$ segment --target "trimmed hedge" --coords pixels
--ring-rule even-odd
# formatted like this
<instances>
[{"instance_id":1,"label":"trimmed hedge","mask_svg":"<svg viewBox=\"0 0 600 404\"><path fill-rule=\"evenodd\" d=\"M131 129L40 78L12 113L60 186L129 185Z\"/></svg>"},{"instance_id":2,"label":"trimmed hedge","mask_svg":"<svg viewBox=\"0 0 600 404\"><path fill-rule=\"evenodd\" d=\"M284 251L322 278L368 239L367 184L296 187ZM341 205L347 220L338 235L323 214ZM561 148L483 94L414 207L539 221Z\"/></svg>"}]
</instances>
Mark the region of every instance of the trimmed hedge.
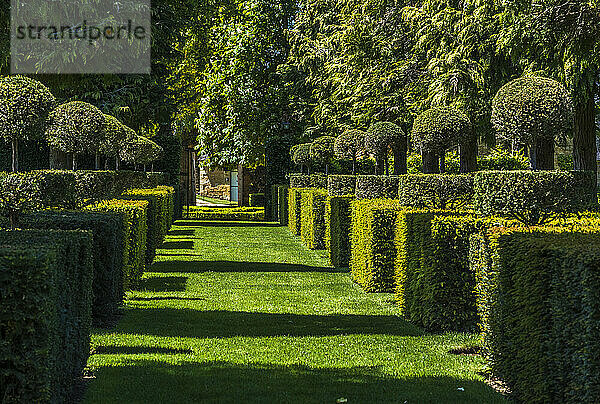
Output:
<instances>
[{"instance_id":1,"label":"trimmed hedge","mask_svg":"<svg viewBox=\"0 0 600 404\"><path fill-rule=\"evenodd\" d=\"M252 207L226 208L196 207L190 207L190 212L184 212L185 219L208 220L241 221L260 221L264 220L264 208Z\"/></svg>"},{"instance_id":2,"label":"trimmed hedge","mask_svg":"<svg viewBox=\"0 0 600 404\"><path fill-rule=\"evenodd\" d=\"M597 323L600 315L600 231L597 226L589 228L494 229L490 233L473 237L471 245L471 264L478 280L478 306L482 319L482 328L485 350L494 373L503 379L516 397L523 402L564 402L569 403L600 402L600 328Z\"/></svg>"},{"instance_id":3,"label":"trimmed hedge","mask_svg":"<svg viewBox=\"0 0 600 404\"><path fill-rule=\"evenodd\" d=\"M290 175L290 188L327 188L327 175L323 174L302 174L294 173Z\"/></svg>"},{"instance_id":4,"label":"trimmed hedge","mask_svg":"<svg viewBox=\"0 0 600 404\"><path fill-rule=\"evenodd\" d=\"M326 200L325 211L325 246L329 253L330 263L337 268L348 268L349 266L351 252L350 245L351 223L351 204L354 199L354 196L331 196Z\"/></svg>"},{"instance_id":5,"label":"trimmed hedge","mask_svg":"<svg viewBox=\"0 0 600 404\"><path fill-rule=\"evenodd\" d=\"M445 209L456 209L463 208L471 204L473 199L473 177L467 174L459 175L435 174L409 174L399 176L398 198L401 205L416 208Z\"/></svg>"},{"instance_id":6,"label":"trimmed hedge","mask_svg":"<svg viewBox=\"0 0 600 404\"><path fill-rule=\"evenodd\" d=\"M20 223L23 228L40 229L81 230L90 230L93 234L93 257L94 275L93 286L94 300L92 308L93 318L101 323L109 319L117 313L119 307L122 303L124 294L123 287L123 260L126 243L126 215L121 212L64 211L42 211L35 213L27 214L22 216Z\"/></svg>"},{"instance_id":7,"label":"trimmed hedge","mask_svg":"<svg viewBox=\"0 0 600 404\"><path fill-rule=\"evenodd\" d=\"M358 175L356 181L356 195L357 199L366 199L387 198L396 199L398 196L399 176L367 175Z\"/></svg>"},{"instance_id":8,"label":"trimmed hedge","mask_svg":"<svg viewBox=\"0 0 600 404\"><path fill-rule=\"evenodd\" d=\"M301 189L295 188L290 188L288 192L288 226L292 234L299 236L301 233Z\"/></svg>"},{"instance_id":9,"label":"trimmed hedge","mask_svg":"<svg viewBox=\"0 0 600 404\"><path fill-rule=\"evenodd\" d=\"M263 193L255 193L249 195L249 206L252 207L264 207L265 205L265 194Z\"/></svg>"},{"instance_id":10,"label":"trimmed hedge","mask_svg":"<svg viewBox=\"0 0 600 404\"><path fill-rule=\"evenodd\" d=\"M328 184L327 189L330 196L335 196L354 195L356 187L356 175L328 175Z\"/></svg>"},{"instance_id":11,"label":"trimmed hedge","mask_svg":"<svg viewBox=\"0 0 600 404\"><path fill-rule=\"evenodd\" d=\"M394 292L394 265L396 258L396 247L394 242L397 217L401 208L396 200L384 199L377 199L373 200L352 200L352 222L350 267L352 279L368 292Z\"/></svg>"},{"instance_id":12,"label":"trimmed hedge","mask_svg":"<svg viewBox=\"0 0 600 404\"><path fill-rule=\"evenodd\" d=\"M279 184L275 184L271 186L270 196L269 194L271 200L270 205L268 209L270 212L270 219L279 222L280 220L280 211L279 198L279 194L278 190L280 185Z\"/></svg>"},{"instance_id":13,"label":"trimmed hedge","mask_svg":"<svg viewBox=\"0 0 600 404\"><path fill-rule=\"evenodd\" d=\"M160 247L173 222L174 216L174 188L165 186L161 186L151 189L132 189L127 191L122 194L122 199L133 200L145 200L149 202L147 217L147 226L148 230L147 235L146 264L151 264L154 258L156 250Z\"/></svg>"},{"instance_id":14,"label":"trimmed hedge","mask_svg":"<svg viewBox=\"0 0 600 404\"><path fill-rule=\"evenodd\" d=\"M76 379L80 376L89 356L92 295L92 236L89 232L75 231L39 231L35 230L15 231L0 230L0 277L0 289L2 293L2 303L0 307L0 334L2 338L0 345L0 361L2 368L0 375L0 395L4 402L67 402Z\"/></svg>"},{"instance_id":15,"label":"trimmed hedge","mask_svg":"<svg viewBox=\"0 0 600 404\"><path fill-rule=\"evenodd\" d=\"M95 211L101 211L124 212L127 224L125 227L125 244L123 262L123 286L124 290L131 290L138 286L140 282L146 266L145 260L147 247L147 214L149 202L141 200L106 200L86 208L86 210Z\"/></svg>"},{"instance_id":16,"label":"trimmed hedge","mask_svg":"<svg viewBox=\"0 0 600 404\"><path fill-rule=\"evenodd\" d=\"M305 245L310 249L319 250L325 249L325 204L328 196L327 191L320 189L303 189L301 192L301 237Z\"/></svg>"},{"instance_id":17,"label":"trimmed hedge","mask_svg":"<svg viewBox=\"0 0 600 404\"><path fill-rule=\"evenodd\" d=\"M279 219L281 225L286 226L288 225L289 214L288 209L288 199L289 187L286 185L280 185L278 187Z\"/></svg>"},{"instance_id":18,"label":"trimmed hedge","mask_svg":"<svg viewBox=\"0 0 600 404\"><path fill-rule=\"evenodd\" d=\"M598 205L595 173L578 171L567 172L551 171L489 171L476 173L474 177L474 203L476 211L485 215L501 214L514 218L528 225L544 224L560 214L573 213L596 209Z\"/></svg>"}]
</instances>

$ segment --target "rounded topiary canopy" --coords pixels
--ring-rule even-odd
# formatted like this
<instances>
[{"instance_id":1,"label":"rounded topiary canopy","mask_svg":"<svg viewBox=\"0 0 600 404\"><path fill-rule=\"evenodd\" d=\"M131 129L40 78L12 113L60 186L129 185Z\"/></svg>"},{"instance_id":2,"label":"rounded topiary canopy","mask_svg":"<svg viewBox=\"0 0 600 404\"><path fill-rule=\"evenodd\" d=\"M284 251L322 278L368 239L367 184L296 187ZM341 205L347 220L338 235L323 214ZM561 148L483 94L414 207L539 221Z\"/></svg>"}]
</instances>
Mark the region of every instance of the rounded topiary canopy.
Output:
<instances>
[{"instance_id":1,"label":"rounded topiary canopy","mask_svg":"<svg viewBox=\"0 0 600 404\"><path fill-rule=\"evenodd\" d=\"M502 86L492 101L492 115L491 120L497 132L499 138L527 145L531 144L537 139L552 139L565 136L571 131L573 120L573 104L564 86L552 79L541 77L523 77L514 80Z\"/></svg>"},{"instance_id":2,"label":"rounded topiary canopy","mask_svg":"<svg viewBox=\"0 0 600 404\"><path fill-rule=\"evenodd\" d=\"M99 151L106 134L106 119L103 113L97 107L85 102L75 101L59 105L50 115L50 124L46 131L46 135L51 146L66 153L82 153L86 152L95 153Z\"/></svg>"},{"instance_id":3,"label":"rounded topiary canopy","mask_svg":"<svg viewBox=\"0 0 600 404\"><path fill-rule=\"evenodd\" d=\"M310 165L311 161L310 152L311 143L305 143L294 146L294 153L292 159L295 165Z\"/></svg>"},{"instance_id":4,"label":"rounded topiary canopy","mask_svg":"<svg viewBox=\"0 0 600 404\"><path fill-rule=\"evenodd\" d=\"M344 132L335 138L334 147L334 157L343 160L354 160L356 156L364 147L365 133L356 129L349 129Z\"/></svg>"},{"instance_id":5,"label":"rounded topiary canopy","mask_svg":"<svg viewBox=\"0 0 600 404\"><path fill-rule=\"evenodd\" d=\"M119 155L120 151L125 145L127 141L127 132L124 125L116 118L110 115L105 114L105 138L102 142L100 148L100 152L106 156L115 157Z\"/></svg>"},{"instance_id":6,"label":"rounded topiary canopy","mask_svg":"<svg viewBox=\"0 0 600 404\"><path fill-rule=\"evenodd\" d=\"M386 154L389 148L395 149L400 148L406 151L406 135L399 126L391 122L377 122L370 127L365 138L366 151L376 156L380 156Z\"/></svg>"},{"instance_id":7,"label":"rounded topiary canopy","mask_svg":"<svg viewBox=\"0 0 600 404\"><path fill-rule=\"evenodd\" d=\"M310 147L310 157L313 162L319 164L328 164L331 160L333 158L334 150L335 137L329 136L322 136L315 139L312 143Z\"/></svg>"},{"instance_id":8,"label":"rounded topiary canopy","mask_svg":"<svg viewBox=\"0 0 600 404\"><path fill-rule=\"evenodd\" d=\"M451 147L455 146L463 141L469 140L473 135L472 127L469 118L463 113L457 109L449 107L436 107L425 111L414 119L412 134L413 144L422 151L437 154L441 154Z\"/></svg>"}]
</instances>

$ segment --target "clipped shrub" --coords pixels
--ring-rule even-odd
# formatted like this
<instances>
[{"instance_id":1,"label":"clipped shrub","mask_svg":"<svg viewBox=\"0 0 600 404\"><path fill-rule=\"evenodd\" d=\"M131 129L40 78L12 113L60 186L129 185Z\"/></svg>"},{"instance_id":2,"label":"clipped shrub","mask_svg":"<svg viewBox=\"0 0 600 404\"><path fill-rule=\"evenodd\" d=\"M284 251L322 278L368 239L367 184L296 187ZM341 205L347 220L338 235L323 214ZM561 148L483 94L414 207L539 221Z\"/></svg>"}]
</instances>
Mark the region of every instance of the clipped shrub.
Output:
<instances>
[{"instance_id":1,"label":"clipped shrub","mask_svg":"<svg viewBox=\"0 0 600 404\"><path fill-rule=\"evenodd\" d=\"M325 249L325 205L327 198L327 191L320 189L303 189L300 196L301 206L300 213L301 211L301 237L304 243L309 249L320 250Z\"/></svg>"},{"instance_id":2,"label":"clipped shrub","mask_svg":"<svg viewBox=\"0 0 600 404\"><path fill-rule=\"evenodd\" d=\"M546 223L559 215L595 209L597 207L596 180L594 173L577 171L569 172L548 171L544 172L522 171L505 172L501 171L489 171L474 174L474 203L476 211L485 215L501 214L516 219L527 225L534 225Z\"/></svg>"},{"instance_id":3,"label":"clipped shrub","mask_svg":"<svg viewBox=\"0 0 600 404\"><path fill-rule=\"evenodd\" d=\"M388 198L394 199L398 197L399 176L364 175L360 175L356 177L356 199L365 199Z\"/></svg>"},{"instance_id":4,"label":"clipped shrub","mask_svg":"<svg viewBox=\"0 0 600 404\"><path fill-rule=\"evenodd\" d=\"M310 151L311 143L306 143L293 146L291 150L292 158L293 163L299 166L305 166L309 167L311 164L311 158Z\"/></svg>"},{"instance_id":5,"label":"clipped shrub","mask_svg":"<svg viewBox=\"0 0 600 404\"><path fill-rule=\"evenodd\" d=\"M263 193L255 193L249 195L249 206L252 207L264 207L265 205L265 194Z\"/></svg>"},{"instance_id":6,"label":"clipped shrub","mask_svg":"<svg viewBox=\"0 0 600 404\"><path fill-rule=\"evenodd\" d=\"M41 206L39 185L36 181L32 181L29 175L18 173L0 175L0 215L4 216L9 218L11 228L16 228L19 224L20 217L23 212L37 209Z\"/></svg>"},{"instance_id":7,"label":"clipped shrub","mask_svg":"<svg viewBox=\"0 0 600 404\"><path fill-rule=\"evenodd\" d=\"M355 198L352 196L331 196L326 200L325 211L325 246L329 253L330 263L337 268L348 268L349 266L351 252L350 245L351 223L351 203Z\"/></svg>"},{"instance_id":8,"label":"clipped shrub","mask_svg":"<svg viewBox=\"0 0 600 404\"><path fill-rule=\"evenodd\" d=\"M122 303L124 294L123 287L123 260L126 243L126 219L124 213L110 212L70 211L42 211L23 215L21 222L22 228L37 229L82 230L90 230L93 234L93 262L94 270L93 291L94 297L92 311L94 319L102 323L113 317Z\"/></svg>"},{"instance_id":9,"label":"clipped shrub","mask_svg":"<svg viewBox=\"0 0 600 404\"><path fill-rule=\"evenodd\" d=\"M407 167L407 137L403 130L397 125L391 122L377 122L370 127L365 136L365 145L366 151L374 156L377 162L378 168L378 174L383 174L383 167L387 172L387 162L388 150L392 150L394 154L394 174L397 175L406 173Z\"/></svg>"},{"instance_id":10,"label":"clipped shrub","mask_svg":"<svg viewBox=\"0 0 600 404\"><path fill-rule=\"evenodd\" d=\"M437 174L407 174L399 177L399 186L398 193L399 203L404 206L416 208L447 209L460 209L472 204L473 196L473 176L467 174L459 175Z\"/></svg>"},{"instance_id":11,"label":"clipped shrub","mask_svg":"<svg viewBox=\"0 0 600 404\"><path fill-rule=\"evenodd\" d=\"M373 200L352 200L352 224L350 269L352 279L367 292L393 292L395 284L394 266L397 252L394 242L398 213L401 209L397 201L388 199L377 199Z\"/></svg>"},{"instance_id":12,"label":"clipped shrub","mask_svg":"<svg viewBox=\"0 0 600 404\"><path fill-rule=\"evenodd\" d=\"M288 225L289 214L288 209L288 199L289 187L286 185L279 185L278 188L279 215L281 225L286 226Z\"/></svg>"},{"instance_id":13,"label":"clipped shrub","mask_svg":"<svg viewBox=\"0 0 600 404\"><path fill-rule=\"evenodd\" d=\"M327 189L330 196L335 196L354 195L356 186L356 176L352 175L328 175L328 184Z\"/></svg>"},{"instance_id":14,"label":"clipped shrub","mask_svg":"<svg viewBox=\"0 0 600 404\"><path fill-rule=\"evenodd\" d=\"M133 289L139 285L142 276L145 271L147 228L147 214L149 202L141 200L105 200L85 208L90 211L111 212L121 212L125 214L126 222L124 239L125 241L125 246L123 250L123 288L125 291Z\"/></svg>"},{"instance_id":15,"label":"clipped shrub","mask_svg":"<svg viewBox=\"0 0 600 404\"><path fill-rule=\"evenodd\" d=\"M125 130L125 125L113 116L104 114L105 120L105 136L100 145L99 152L108 157L116 158L116 169L119 169L119 161L120 153L131 139L128 139L129 132Z\"/></svg>"},{"instance_id":16,"label":"clipped shrub","mask_svg":"<svg viewBox=\"0 0 600 404\"><path fill-rule=\"evenodd\" d=\"M335 138L331 136L322 136L317 138L312 142L309 150L310 154L311 162L316 165L325 165L327 174L332 158L333 160Z\"/></svg>"},{"instance_id":17,"label":"clipped shrub","mask_svg":"<svg viewBox=\"0 0 600 404\"><path fill-rule=\"evenodd\" d=\"M300 236L301 232L301 189L297 188L290 188L288 192L288 226L292 234Z\"/></svg>"},{"instance_id":18,"label":"clipped shrub","mask_svg":"<svg viewBox=\"0 0 600 404\"><path fill-rule=\"evenodd\" d=\"M56 102L55 98L45 85L25 76L16 75L0 77L0 138L11 144L12 150L12 171L18 171L18 146L21 141L42 139L48 116L54 107Z\"/></svg>"},{"instance_id":19,"label":"clipped shrub","mask_svg":"<svg viewBox=\"0 0 600 404\"><path fill-rule=\"evenodd\" d=\"M478 168L482 171L488 171L499 170L503 171L524 170L530 169L530 162L528 157L522 152L512 152L508 150L504 150L499 148L494 148L486 155L478 156Z\"/></svg>"},{"instance_id":20,"label":"clipped shrub","mask_svg":"<svg viewBox=\"0 0 600 404\"><path fill-rule=\"evenodd\" d=\"M596 226L590 228L494 229L486 235L473 236L471 246L471 265L477 276L478 309L482 319L482 332L485 352L494 373L503 379L514 395L522 402L556 402L575 403L600 401L600 357L600 329L597 325L600 314L600 255L598 249L600 235Z\"/></svg>"},{"instance_id":21,"label":"clipped shrub","mask_svg":"<svg viewBox=\"0 0 600 404\"><path fill-rule=\"evenodd\" d=\"M4 402L68 402L75 382L86 365L90 350L92 288L91 233L79 231L12 231L0 230L0 289L2 293L2 303L0 307L0 333L3 342L0 346L0 360L2 367L0 374L0 395Z\"/></svg>"},{"instance_id":22,"label":"clipped shrub","mask_svg":"<svg viewBox=\"0 0 600 404\"><path fill-rule=\"evenodd\" d=\"M189 212L184 212L184 218L189 219L205 220L240 221L260 221L264 220L264 208L257 207L223 208L199 207L191 206Z\"/></svg>"},{"instance_id":23,"label":"clipped shrub","mask_svg":"<svg viewBox=\"0 0 600 404\"><path fill-rule=\"evenodd\" d=\"M345 131L340 135L335 138L333 152L335 158L341 160L352 161L352 174L356 174L356 163L358 154L364 151L365 145L365 133L359 130L353 129Z\"/></svg>"},{"instance_id":24,"label":"clipped shrub","mask_svg":"<svg viewBox=\"0 0 600 404\"><path fill-rule=\"evenodd\" d=\"M147 238L146 263L151 264L154 258L156 250L160 247L173 222L174 214L174 188L166 186L158 186L160 187L149 189L130 189L122 194L122 199L133 200L145 200L149 202L147 217L147 225L148 229Z\"/></svg>"},{"instance_id":25,"label":"clipped shrub","mask_svg":"<svg viewBox=\"0 0 600 404\"><path fill-rule=\"evenodd\" d=\"M320 188L327 189L327 175L323 174L301 174L295 173L289 175L290 183L290 188Z\"/></svg>"},{"instance_id":26,"label":"clipped shrub","mask_svg":"<svg viewBox=\"0 0 600 404\"><path fill-rule=\"evenodd\" d=\"M75 208L79 203L79 199L76 190L76 177L75 173L71 171L50 170L29 171L26 175L30 176L30 181L38 184L39 190L39 198L41 205L45 207L64 208Z\"/></svg>"}]
</instances>

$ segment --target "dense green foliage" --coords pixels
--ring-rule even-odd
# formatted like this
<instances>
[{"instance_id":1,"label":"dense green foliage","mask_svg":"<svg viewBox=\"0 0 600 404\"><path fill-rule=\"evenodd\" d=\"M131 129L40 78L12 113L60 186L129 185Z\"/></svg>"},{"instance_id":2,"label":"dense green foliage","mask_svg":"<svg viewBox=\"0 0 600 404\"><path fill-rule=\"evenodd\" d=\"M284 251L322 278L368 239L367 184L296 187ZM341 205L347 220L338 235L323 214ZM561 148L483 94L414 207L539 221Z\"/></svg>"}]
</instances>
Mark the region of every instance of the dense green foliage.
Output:
<instances>
[{"instance_id":1,"label":"dense green foliage","mask_svg":"<svg viewBox=\"0 0 600 404\"><path fill-rule=\"evenodd\" d=\"M594 402L600 399L598 345L599 337L596 325L599 313L600 259L597 248L600 241L597 224L590 227L577 229L552 228L544 229L496 230L492 234L473 238L471 247L472 267L478 278L478 303L486 352L490 358L493 371L503 379L514 394L524 402Z\"/></svg>"},{"instance_id":2,"label":"dense green foliage","mask_svg":"<svg viewBox=\"0 0 600 404\"><path fill-rule=\"evenodd\" d=\"M330 196L354 195L356 187L356 175L329 175L328 180L327 189Z\"/></svg>"},{"instance_id":3,"label":"dense green foliage","mask_svg":"<svg viewBox=\"0 0 600 404\"><path fill-rule=\"evenodd\" d=\"M300 233L303 243L310 249L317 250L321 250L325 249L325 206L328 195L326 190L320 189L302 189L300 199L301 208L300 209L300 215L301 229Z\"/></svg>"},{"instance_id":4,"label":"dense green foliage","mask_svg":"<svg viewBox=\"0 0 600 404\"><path fill-rule=\"evenodd\" d=\"M580 212L597 208L596 180L594 172L582 172L576 171L570 172L548 171L544 172L522 171L490 171L475 173L474 178L474 204L475 210L482 214L489 215L499 214L509 216L529 225L543 224L560 214Z\"/></svg>"},{"instance_id":5,"label":"dense green foliage","mask_svg":"<svg viewBox=\"0 0 600 404\"><path fill-rule=\"evenodd\" d=\"M348 129L335 138L334 147L334 157L338 159L353 161L356 161L357 155L365 149L365 133L356 129Z\"/></svg>"},{"instance_id":6,"label":"dense green foliage","mask_svg":"<svg viewBox=\"0 0 600 404\"><path fill-rule=\"evenodd\" d=\"M398 198L398 192L399 176L368 175L360 175L356 177L356 197L360 199L392 198Z\"/></svg>"},{"instance_id":7,"label":"dense green foliage","mask_svg":"<svg viewBox=\"0 0 600 404\"><path fill-rule=\"evenodd\" d=\"M0 331L3 342L0 346L0 359L3 364L0 376L0 394L5 402L60 402L68 400L71 396L75 381L80 376L88 358L91 326L92 288L92 242L90 233L79 231L11 231L1 230L0 238L0 288L3 297L0 309Z\"/></svg>"},{"instance_id":8,"label":"dense green foliage","mask_svg":"<svg viewBox=\"0 0 600 404\"><path fill-rule=\"evenodd\" d=\"M407 169L406 165L407 139L406 135L399 126L391 122L377 122L370 126L365 136L365 146L366 152L372 154L375 158L377 162L378 170L377 174L384 174L384 170L389 172L388 163L388 155L391 150L394 155L394 175L406 173Z\"/></svg>"},{"instance_id":9,"label":"dense green foliage","mask_svg":"<svg viewBox=\"0 0 600 404\"><path fill-rule=\"evenodd\" d=\"M413 125L412 136L413 143L416 148L425 152L429 152L440 155L450 148L468 140L472 135L471 123L466 115L458 110L451 108L443 108L439 107L430 109L425 111L415 118Z\"/></svg>"},{"instance_id":10,"label":"dense green foliage","mask_svg":"<svg viewBox=\"0 0 600 404\"><path fill-rule=\"evenodd\" d=\"M263 193L255 193L249 195L249 206L252 207L265 207L265 194Z\"/></svg>"},{"instance_id":11,"label":"dense green foliage","mask_svg":"<svg viewBox=\"0 0 600 404\"><path fill-rule=\"evenodd\" d=\"M326 189L328 180L327 175L323 174L300 174L294 173L289 175L290 187L295 188L321 188Z\"/></svg>"},{"instance_id":12,"label":"dense green foliage","mask_svg":"<svg viewBox=\"0 0 600 404\"><path fill-rule=\"evenodd\" d=\"M286 185L280 185L278 187L279 221L281 225L286 226L288 225L289 214L288 210L289 206L288 201L289 187Z\"/></svg>"},{"instance_id":13,"label":"dense green foliage","mask_svg":"<svg viewBox=\"0 0 600 404\"><path fill-rule=\"evenodd\" d=\"M292 154L291 158L294 164L301 166L305 166L309 167L312 161L310 153L311 143L305 143L299 144L294 146L291 150Z\"/></svg>"},{"instance_id":14,"label":"dense green foliage","mask_svg":"<svg viewBox=\"0 0 600 404\"><path fill-rule=\"evenodd\" d=\"M400 205L417 208L450 209L456 209L463 208L472 204L473 194L473 179L472 175L464 174L459 175L437 174L407 174L399 177L399 183L398 196Z\"/></svg>"},{"instance_id":15,"label":"dense green foliage","mask_svg":"<svg viewBox=\"0 0 600 404\"><path fill-rule=\"evenodd\" d=\"M230 208L193 207L190 207L190 210L184 212L184 219L190 219L212 221L260 221L264 219L264 208L252 207Z\"/></svg>"},{"instance_id":16,"label":"dense green foliage","mask_svg":"<svg viewBox=\"0 0 600 404\"><path fill-rule=\"evenodd\" d=\"M337 268L348 268L350 260L351 252L350 239L352 219L351 203L354 198L353 196L331 196L327 198L325 208L325 246L329 253L330 264Z\"/></svg>"}]
</instances>

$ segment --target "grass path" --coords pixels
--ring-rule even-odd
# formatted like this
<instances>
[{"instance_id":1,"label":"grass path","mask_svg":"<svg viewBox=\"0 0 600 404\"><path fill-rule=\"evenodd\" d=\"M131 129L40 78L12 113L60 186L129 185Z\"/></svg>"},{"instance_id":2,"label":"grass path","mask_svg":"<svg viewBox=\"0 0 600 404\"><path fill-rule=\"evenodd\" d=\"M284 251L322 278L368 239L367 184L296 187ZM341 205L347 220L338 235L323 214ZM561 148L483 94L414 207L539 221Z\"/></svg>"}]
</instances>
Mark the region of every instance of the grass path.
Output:
<instances>
[{"instance_id":1,"label":"grass path","mask_svg":"<svg viewBox=\"0 0 600 404\"><path fill-rule=\"evenodd\" d=\"M491 403L504 401L477 376L482 364L480 357L449 354L452 348L476 344L476 336L467 334L427 335L399 317L390 294L365 294L350 281L348 274L329 268L324 258L306 248L284 228L262 223L232 223L180 221L172 229L155 262L145 275L142 288L128 295L125 314L114 330L97 330L92 337L92 354L87 367L97 375L86 392L85 403L333 403L345 397L348 403Z\"/></svg>"}]
</instances>

